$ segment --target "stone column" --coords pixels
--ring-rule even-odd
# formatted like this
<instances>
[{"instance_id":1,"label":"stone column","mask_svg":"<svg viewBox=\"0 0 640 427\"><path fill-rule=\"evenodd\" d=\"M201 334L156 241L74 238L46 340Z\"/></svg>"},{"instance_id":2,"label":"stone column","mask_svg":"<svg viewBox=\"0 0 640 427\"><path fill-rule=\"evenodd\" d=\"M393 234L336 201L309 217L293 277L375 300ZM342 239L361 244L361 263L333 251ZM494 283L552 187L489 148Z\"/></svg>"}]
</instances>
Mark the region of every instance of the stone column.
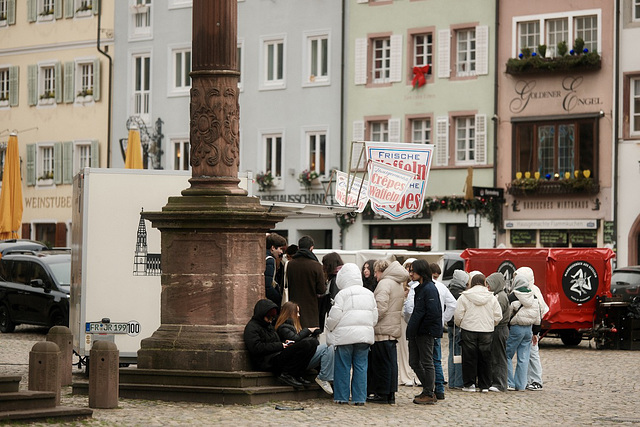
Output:
<instances>
[{"instance_id":1,"label":"stone column","mask_svg":"<svg viewBox=\"0 0 640 427\"><path fill-rule=\"evenodd\" d=\"M255 197L247 197L247 193L238 187L239 144L238 139L239 108L238 104L237 35L237 0L193 0L192 83L190 113L190 138L192 175L190 188L182 191L182 196L171 198L161 212L144 212L143 216L161 231L162 292L161 297L161 325L153 336L142 341L138 356L138 367L144 369L175 369L232 371L251 370L242 337L244 327L252 315L255 302L264 297L265 233L285 218L281 215L268 212Z\"/></svg>"}]
</instances>

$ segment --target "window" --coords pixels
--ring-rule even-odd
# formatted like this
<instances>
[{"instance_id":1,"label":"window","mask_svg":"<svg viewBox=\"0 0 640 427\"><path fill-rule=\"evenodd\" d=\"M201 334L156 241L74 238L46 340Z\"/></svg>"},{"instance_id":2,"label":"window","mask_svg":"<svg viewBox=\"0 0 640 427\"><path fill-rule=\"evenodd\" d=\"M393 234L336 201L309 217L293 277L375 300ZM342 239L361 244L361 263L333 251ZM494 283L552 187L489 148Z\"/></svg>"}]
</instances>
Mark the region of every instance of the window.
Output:
<instances>
[{"instance_id":1,"label":"window","mask_svg":"<svg viewBox=\"0 0 640 427\"><path fill-rule=\"evenodd\" d=\"M461 164L469 162L475 162L475 119L472 115L467 117L459 117L455 119L455 133L456 155L456 163Z\"/></svg>"},{"instance_id":2,"label":"window","mask_svg":"<svg viewBox=\"0 0 640 427\"><path fill-rule=\"evenodd\" d=\"M38 0L38 21L50 21L54 19L54 15L55 9L54 11L55 0Z\"/></svg>"},{"instance_id":3,"label":"window","mask_svg":"<svg viewBox=\"0 0 640 427\"><path fill-rule=\"evenodd\" d=\"M238 77L238 87L242 92L243 88L243 76L244 72L243 70L244 62L243 58L244 48L244 41L243 39L239 39L237 45L237 56L238 72L239 70L240 74Z\"/></svg>"},{"instance_id":4,"label":"window","mask_svg":"<svg viewBox=\"0 0 640 427\"><path fill-rule=\"evenodd\" d=\"M429 33L425 34L417 34L413 35L413 67L420 67L426 65L433 65L433 35ZM431 67L427 73L431 75Z\"/></svg>"},{"instance_id":5,"label":"window","mask_svg":"<svg viewBox=\"0 0 640 427\"><path fill-rule=\"evenodd\" d=\"M573 120L527 123L519 123L515 125L515 151L516 155L515 172L539 172L542 177L553 176L557 173L562 176L568 171L572 176L575 171L591 170L591 175L595 177L597 161L597 144L596 119Z\"/></svg>"},{"instance_id":6,"label":"window","mask_svg":"<svg viewBox=\"0 0 640 427\"><path fill-rule=\"evenodd\" d=\"M98 141L79 141L74 143L64 143L63 145L64 157L67 157L67 150L73 147L73 166L67 165L65 160L63 165L64 173L63 183L72 183L74 175L81 171L86 167L99 167L99 150Z\"/></svg>"},{"instance_id":7,"label":"window","mask_svg":"<svg viewBox=\"0 0 640 427\"><path fill-rule=\"evenodd\" d=\"M172 140L173 152L173 170L183 170L187 171L190 170L190 147L188 139L180 140Z\"/></svg>"},{"instance_id":8,"label":"window","mask_svg":"<svg viewBox=\"0 0 640 427\"><path fill-rule=\"evenodd\" d=\"M91 16L94 12L93 8L94 6L94 0L75 0L75 16L80 17Z\"/></svg>"},{"instance_id":9,"label":"window","mask_svg":"<svg viewBox=\"0 0 640 427\"><path fill-rule=\"evenodd\" d=\"M151 6L152 0L134 0L131 10L132 22L132 31L131 36L135 38L146 37L150 37L152 34L151 19Z\"/></svg>"},{"instance_id":10,"label":"window","mask_svg":"<svg viewBox=\"0 0 640 427\"><path fill-rule=\"evenodd\" d=\"M3 68L5 69L0 68L0 107L4 107L9 105L9 81L10 83L9 76L9 68Z\"/></svg>"},{"instance_id":11,"label":"window","mask_svg":"<svg viewBox=\"0 0 640 427\"><path fill-rule=\"evenodd\" d=\"M566 42L568 51L572 49L576 39L581 37L585 42L585 48L595 52L599 51L600 39L599 26L601 10L592 10L570 11L563 13L532 16L515 17L514 22L517 26L517 38L515 39L513 57L517 57L523 48L528 48L533 52L537 52L539 45L547 45L546 57L553 57L558 55L558 43Z\"/></svg>"},{"instance_id":12,"label":"window","mask_svg":"<svg viewBox=\"0 0 640 427\"><path fill-rule=\"evenodd\" d=\"M585 47L591 52L597 51L598 33L597 16L593 15L591 16L579 17L575 19L576 31L576 38L582 38L585 43Z\"/></svg>"},{"instance_id":13,"label":"window","mask_svg":"<svg viewBox=\"0 0 640 427\"><path fill-rule=\"evenodd\" d=\"M261 89L281 89L285 87L285 42L284 38L271 38L262 40L262 57L263 70L261 84Z\"/></svg>"},{"instance_id":14,"label":"window","mask_svg":"<svg viewBox=\"0 0 640 427\"><path fill-rule=\"evenodd\" d=\"M557 51L557 47L560 42L566 42L569 47L572 45L569 43L568 32L568 23L567 19L554 19L546 21L546 28L547 34L546 39L549 53L551 57L559 56Z\"/></svg>"},{"instance_id":15,"label":"window","mask_svg":"<svg viewBox=\"0 0 640 427\"><path fill-rule=\"evenodd\" d=\"M29 100L29 105L54 105L63 101L61 90L62 86L62 67L60 62L49 62L36 65L32 65L28 67L28 78Z\"/></svg>"},{"instance_id":16,"label":"window","mask_svg":"<svg viewBox=\"0 0 640 427\"><path fill-rule=\"evenodd\" d=\"M192 60L191 59L191 48L183 48L181 49L174 49L172 52L172 68L174 75L172 80L173 84L169 91L175 93L188 93L191 86L191 81L190 76Z\"/></svg>"},{"instance_id":17,"label":"window","mask_svg":"<svg viewBox=\"0 0 640 427\"><path fill-rule=\"evenodd\" d=\"M283 138L281 134L267 134L262 136L265 153L265 171L270 171L275 179L282 178L283 166L282 162L283 160Z\"/></svg>"},{"instance_id":18,"label":"window","mask_svg":"<svg viewBox=\"0 0 640 427\"><path fill-rule=\"evenodd\" d=\"M10 0L0 0L0 26L5 26L7 25L8 15L8 1Z\"/></svg>"},{"instance_id":19,"label":"window","mask_svg":"<svg viewBox=\"0 0 640 427\"><path fill-rule=\"evenodd\" d=\"M640 0L633 0L633 6L632 4L633 12L632 10L633 21L640 21Z\"/></svg>"},{"instance_id":20,"label":"window","mask_svg":"<svg viewBox=\"0 0 640 427\"><path fill-rule=\"evenodd\" d=\"M431 136L432 132L431 119L429 118L421 118L417 119L413 119L410 121L411 125L411 143L430 144L431 142Z\"/></svg>"},{"instance_id":21,"label":"window","mask_svg":"<svg viewBox=\"0 0 640 427\"><path fill-rule=\"evenodd\" d=\"M54 171L54 149L53 145L39 145L38 148L37 180L39 186L43 185L48 186L53 185Z\"/></svg>"},{"instance_id":22,"label":"window","mask_svg":"<svg viewBox=\"0 0 640 427\"><path fill-rule=\"evenodd\" d=\"M408 250L427 251L431 250L431 224L413 224L411 225L371 225L369 229L370 240L369 249L401 249Z\"/></svg>"},{"instance_id":23,"label":"window","mask_svg":"<svg viewBox=\"0 0 640 427\"><path fill-rule=\"evenodd\" d=\"M133 86L134 90L133 95L133 107L132 109L133 115L137 115L142 116L143 120L148 121L150 116L150 56L147 54L143 54L133 57Z\"/></svg>"},{"instance_id":24,"label":"window","mask_svg":"<svg viewBox=\"0 0 640 427\"><path fill-rule=\"evenodd\" d=\"M526 48L533 52L537 52L540 41L540 21L531 21L529 22L522 22L518 24L519 38L519 51Z\"/></svg>"},{"instance_id":25,"label":"window","mask_svg":"<svg viewBox=\"0 0 640 427\"><path fill-rule=\"evenodd\" d=\"M303 68L306 71L302 81L308 85L326 83L329 81L329 36L326 34L307 34L306 39L306 63Z\"/></svg>"},{"instance_id":26,"label":"window","mask_svg":"<svg viewBox=\"0 0 640 427\"><path fill-rule=\"evenodd\" d=\"M327 135L325 131L311 131L306 133L306 138L309 156L308 170L317 172L321 176L326 175L326 161L327 139Z\"/></svg>"},{"instance_id":27,"label":"window","mask_svg":"<svg viewBox=\"0 0 640 427\"><path fill-rule=\"evenodd\" d=\"M390 59L391 55L390 38L382 38L380 39L374 39L372 48L373 64L372 62L373 82L376 83L385 83L389 81L390 75Z\"/></svg>"},{"instance_id":28,"label":"window","mask_svg":"<svg viewBox=\"0 0 640 427\"><path fill-rule=\"evenodd\" d=\"M389 130L388 121L373 121L369 123L369 140L377 142L382 142L389 141Z\"/></svg>"},{"instance_id":29,"label":"window","mask_svg":"<svg viewBox=\"0 0 640 427\"><path fill-rule=\"evenodd\" d=\"M630 122L630 134L633 136L640 136L640 78L636 77L636 78L631 79L630 112L631 119Z\"/></svg>"},{"instance_id":30,"label":"window","mask_svg":"<svg viewBox=\"0 0 640 427\"><path fill-rule=\"evenodd\" d=\"M476 67L476 34L475 29L467 29L465 30L460 30L456 32L457 48L456 72L458 76L464 76L475 75Z\"/></svg>"},{"instance_id":31,"label":"window","mask_svg":"<svg viewBox=\"0 0 640 427\"><path fill-rule=\"evenodd\" d=\"M100 99L100 73L100 61L95 58L85 58L70 62L64 63L64 102L70 103L75 102L79 104L91 103Z\"/></svg>"}]
</instances>

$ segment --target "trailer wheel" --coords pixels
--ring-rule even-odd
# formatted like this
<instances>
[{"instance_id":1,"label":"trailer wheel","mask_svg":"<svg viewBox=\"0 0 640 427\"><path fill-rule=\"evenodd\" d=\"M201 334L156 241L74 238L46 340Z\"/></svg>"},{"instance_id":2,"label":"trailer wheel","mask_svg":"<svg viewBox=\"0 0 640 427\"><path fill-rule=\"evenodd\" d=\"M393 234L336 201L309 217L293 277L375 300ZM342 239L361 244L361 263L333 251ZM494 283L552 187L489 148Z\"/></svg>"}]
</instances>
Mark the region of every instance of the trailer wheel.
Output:
<instances>
[{"instance_id":1,"label":"trailer wheel","mask_svg":"<svg viewBox=\"0 0 640 427\"><path fill-rule=\"evenodd\" d=\"M0 307L0 332L5 333L12 333L15 329L15 324L11 321L8 308L3 304Z\"/></svg>"},{"instance_id":2,"label":"trailer wheel","mask_svg":"<svg viewBox=\"0 0 640 427\"><path fill-rule=\"evenodd\" d=\"M565 346L573 347L579 345L582 340L582 334L576 330L570 329L572 330L564 330L560 332L560 336L561 340Z\"/></svg>"}]
</instances>

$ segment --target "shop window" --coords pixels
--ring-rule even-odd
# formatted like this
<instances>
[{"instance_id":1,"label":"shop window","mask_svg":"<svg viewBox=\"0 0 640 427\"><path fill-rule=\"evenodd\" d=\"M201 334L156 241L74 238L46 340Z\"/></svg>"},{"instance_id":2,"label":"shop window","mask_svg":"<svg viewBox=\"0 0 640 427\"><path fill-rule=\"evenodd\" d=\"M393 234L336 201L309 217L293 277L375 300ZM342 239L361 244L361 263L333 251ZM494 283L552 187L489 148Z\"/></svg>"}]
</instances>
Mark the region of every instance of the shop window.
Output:
<instances>
[{"instance_id":1,"label":"shop window","mask_svg":"<svg viewBox=\"0 0 640 427\"><path fill-rule=\"evenodd\" d=\"M459 250L478 247L478 228L470 228L465 224L458 224L446 224L446 250Z\"/></svg>"},{"instance_id":2,"label":"shop window","mask_svg":"<svg viewBox=\"0 0 640 427\"><path fill-rule=\"evenodd\" d=\"M399 249L421 251L431 251L431 224L413 224L411 225L394 226L386 225L372 225L369 230L370 238L369 249Z\"/></svg>"}]
</instances>

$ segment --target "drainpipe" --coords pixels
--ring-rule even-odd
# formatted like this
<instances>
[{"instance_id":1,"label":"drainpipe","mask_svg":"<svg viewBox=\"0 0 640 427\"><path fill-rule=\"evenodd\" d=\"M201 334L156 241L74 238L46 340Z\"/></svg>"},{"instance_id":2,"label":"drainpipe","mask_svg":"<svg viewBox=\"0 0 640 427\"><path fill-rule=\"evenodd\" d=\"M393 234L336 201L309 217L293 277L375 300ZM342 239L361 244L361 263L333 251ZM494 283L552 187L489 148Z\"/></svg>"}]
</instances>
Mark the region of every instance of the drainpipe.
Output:
<instances>
[{"instance_id":1,"label":"drainpipe","mask_svg":"<svg viewBox=\"0 0 640 427\"><path fill-rule=\"evenodd\" d=\"M98 15L97 38L97 50L103 55L107 57L108 61L108 116L107 121L108 119L107 140L107 161L106 165L109 169L111 162L111 133L112 111L111 107L112 99L112 58L108 55L106 50L102 51L100 44L101 22L101 12L102 0L98 0Z\"/></svg>"},{"instance_id":2,"label":"drainpipe","mask_svg":"<svg viewBox=\"0 0 640 427\"><path fill-rule=\"evenodd\" d=\"M344 125L345 125L344 114L344 102L345 97L344 93L345 87L345 65L346 60L345 55L347 42L345 37L346 27L346 1L342 1L342 19L341 26L342 48L341 54L342 58L341 70L340 97L340 127L341 131L340 142L340 166L342 169L343 165L345 140L346 133Z\"/></svg>"},{"instance_id":3,"label":"drainpipe","mask_svg":"<svg viewBox=\"0 0 640 427\"><path fill-rule=\"evenodd\" d=\"M619 178L618 174L619 162L618 157L619 135L618 125L619 121L619 74L619 55L620 33L620 1L616 0L615 5L614 32L615 36L614 61L614 101L612 123L614 131L613 155L614 159L613 166L613 227L614 245L613 249L617 256L618 232L618 186ZM627 250L627 260L623 263L628 266L628 257L629 247ZM615 264L619 264L618 260L614 259Z\"/></svg>"},{"instance_id":4,"label":"drainpipe","mask_svg":"<svg viewBox=\"0 0 640 427\"><path fill-rule=\"evenodd\" d=\"M499 16L500 0L495 0L495 32L494 76L494 113L492 119L494 127L493 144L493 157L494 161L493 174L493 187L497 189L497 170L498 164L497 160L498 150L498 131L499 127L498 106L499 73L498 48L499 50ZM494 226L494 247L497 247L498 235L502 227L503 213L502 201L500 201L501 206L499 211L500 213Z\"/></svg>"}]
</instances>

